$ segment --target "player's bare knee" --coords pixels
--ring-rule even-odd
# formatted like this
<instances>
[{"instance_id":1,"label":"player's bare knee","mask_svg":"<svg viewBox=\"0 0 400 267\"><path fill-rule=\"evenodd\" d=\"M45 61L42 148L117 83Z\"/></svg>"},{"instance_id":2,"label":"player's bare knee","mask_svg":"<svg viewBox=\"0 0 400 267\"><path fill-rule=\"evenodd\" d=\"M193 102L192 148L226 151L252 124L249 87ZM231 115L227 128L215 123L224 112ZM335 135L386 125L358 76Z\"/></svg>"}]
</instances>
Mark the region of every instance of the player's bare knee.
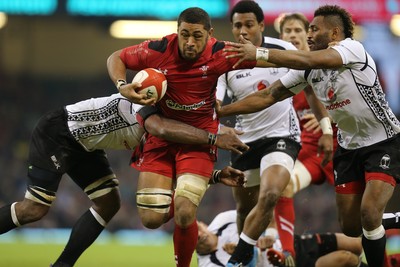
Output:
<instances>
[{"instance_id":1,"label":"player's bare knee","mask_svg":"<svg viewBox=\"0 0 400 267\"><path fill-rule=\"evenodd\" d=\"M25 193L25 197L23 201L16 204L15 207L15 220L21 224L24 224L40 220L44 216L46 215L49 209L56 197L55 192L36 186L32 185L28 185L28 187Z\"/></svg>"},{"instance_id":2,"label":"player's bare knee","mask_svg":"<svg viewBox=\"0 0 400 267\"><path fill-rule=\"evenodd\" d=\"M377 211L373 209L370 209L361 207L360 211L361 219L361 224L362 224L364 228L369 228L373 229L379 226L381 223L382 214L381 214Z\"/></svg>"},{"instance_id":3,"label":"player's bare knee","mask_svg":"<svg viewBox=\"0 0 400 267\"><path fill-rule=\"evenodd\" d=\"M144 227L148 228L149 229L156 229L162 226L166 220L167 213L160 213L152 211L153 210L143 209L139 208L139 216Z\"/></svg>"},{"instance_id":4,"label":"player's bare knee","mask_svg":"<svg viewBox=\"0 0 400 267\"><path fill-rule=\"evenodd\" d=\"M185 198L181 198L179 201L179 199L175 199L176 206L175 213L175 222L180 226L185 227L191 225L195 219L196 212L197 208L192 202Z\"/></svg>"},{"instance_id":5,"label":"player's bare knee","mask_svg":"<svg viewBox=\"0 0 400 267\"><path fill-rule=\"evenodd\" d=\"M23 201L15 204L15 212L16 220L22 225L40 220L42 218L46 215L49 210L50 206L45 205L26 199Z\"/></svg>"},{"instance_id":6,"label":"player's bare knee","mask_svg":"<svg viewBox=\"0 0 400 267\"><path fill-rule=\"evenodd\" d=\"M260 208L266 211L271 210L277 203L281 195L278 191L274 190L267 190L269 191L261 192L260 193L257 205Z\"/></svg>"},{"instance_id":7,"label":"player's bare knee","mask_svg":"<svg viewBox=\"0 0 400 267\"><path fill-rule=\"evenodd\" d=\"M360 260L359 256L358 256L351 252L350 251L340 250L341 251L336 251L334 257L335 266L348 267L355 267L359 266ZM322 261L318 259L315 264L315 267L325 267L324 261Z\"/></svg>"},{"instance_id":8,"label":"player's bare knee","mask_svg":"<svg viewBox=\"0 0 400 267\"><path fill-rule=\"evenodd\" d=\"M96 198L92 199L93 203L93 207L96 211L104 220L108 221L119 211L121 204L121 199L118 188L114 188L114 189L104 195L100 196Z\"/></svg>"}]
</instances>

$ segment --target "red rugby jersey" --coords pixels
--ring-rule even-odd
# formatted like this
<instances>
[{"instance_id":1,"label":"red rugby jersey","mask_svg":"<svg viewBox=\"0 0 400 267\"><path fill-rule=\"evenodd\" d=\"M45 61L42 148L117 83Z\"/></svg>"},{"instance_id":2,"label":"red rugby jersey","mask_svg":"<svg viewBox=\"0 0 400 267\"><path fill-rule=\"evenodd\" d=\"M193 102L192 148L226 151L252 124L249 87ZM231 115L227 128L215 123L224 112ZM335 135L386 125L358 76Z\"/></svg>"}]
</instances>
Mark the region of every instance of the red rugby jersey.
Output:
<instances>
[{"instance_id":1,"label":"red rugby jersey","mask_svg":"<svg viewBox=\"0 0 400 267\"><path fill-rule=\"evenodd\" d=\"M322 132L321 132L314 134L313 131L306 131L304 128L304 124L308 121L306 120L302 120L302 118L305 114L312 113L311 109L307 101L304 91L302 91L298 94L293 96L293 104L298 116L300 121L301 133L301 140L303 144L308 144L317 145L318 141L322 134ZM335 149L337 144L336 140L337 136L336 137L337 130L336 125L332 124L334 143L334 147Z\"/></svg>"},{"instance_id":2,"label":"red rugby jersey","mask_svg":"<svg viewBox=\"0 0 400 267\"><path fill-rule=\"evenodd\" d=\"M163 72L167 79L168 87L166 94L157 104L161 109L164 116L184 122L193 126L213 132L217 132L218 120L214 111L215 96L217 80L220 75L232 69L232 67L238 60L237 58L231 59L225 59L227 53L222 50L226 47L225 42L218 41L214 38L210 38L201 56L198 60L192 61L182 59L178 50L178 38L177 34L172 34L162 38L161 40L147 41L137 45L125 48L120 55L127 68L137 71L146 68L156 68ZM256 65L255 61L242 62L240 68L252 68Z\"/></svg>"}]
</instances>

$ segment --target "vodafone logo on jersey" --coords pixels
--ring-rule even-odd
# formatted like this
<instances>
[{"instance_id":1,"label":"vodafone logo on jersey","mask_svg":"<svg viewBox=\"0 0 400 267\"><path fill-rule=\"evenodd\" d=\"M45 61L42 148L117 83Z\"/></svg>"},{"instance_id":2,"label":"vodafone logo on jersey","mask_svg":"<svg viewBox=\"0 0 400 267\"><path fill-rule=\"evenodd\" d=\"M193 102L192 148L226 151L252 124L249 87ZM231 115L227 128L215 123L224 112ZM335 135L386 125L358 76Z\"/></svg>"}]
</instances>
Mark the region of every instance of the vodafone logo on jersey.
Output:
<instances>
[{"instance_id":1,"label":"vodafone logo on jersey","mask_svg":"<svg viewBox=\"0 0 400 267\"><path fill-rule=\"evenodd\" d=\"M327 105L326 108L328 110L333 110L345 107L346 106L351 104L351 103L350 99L346 99L346 100L338 102L336 102L330 105Z\"/></svg>"}]
</instances>

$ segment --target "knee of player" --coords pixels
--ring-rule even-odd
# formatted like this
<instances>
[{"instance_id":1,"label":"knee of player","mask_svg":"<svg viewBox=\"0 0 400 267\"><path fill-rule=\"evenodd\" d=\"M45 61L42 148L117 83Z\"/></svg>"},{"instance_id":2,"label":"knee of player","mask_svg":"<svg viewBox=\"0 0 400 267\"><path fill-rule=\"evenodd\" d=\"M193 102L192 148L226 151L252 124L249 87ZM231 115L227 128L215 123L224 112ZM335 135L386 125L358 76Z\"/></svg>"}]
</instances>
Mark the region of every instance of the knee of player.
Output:
<instances>
[{"instance_id":1,"label":"knee of player","mask_svg":"<svg viewBox=\"0 0 400 267\"><path fill-rule=\"evenodd\" d=\"M145 188L137 191L136 196L136 200L139 213L142 223L146 228L154 229L158 228L165 222L170 210L172 201L172 190L168 190L156 188Z\"/></svg>"},{"instance_id":2,"label":"knee of player","mask_svg":"<svg viewBox=\"0 0 400 267\"><path fill-rule=\"evenodd\" d=\"M35 202L30 200L24 199L25 200L15 205L15 214L16 218L21 225L37 221L44 217L48 212L50 207L50 206Z\"/></svg>"},{"instance_id":3,"label":"knee of player","mask_svg":"<svg viewBox=\"0 0 400 267\"><path fill-rule=\"evenodd\" d=\"M334 261L334 266L341 267L355 267L359 266L361 260L359 256L349 251L341 250L340 251L336 251L334 254L334 259L331 260ZM324 263L319 259L318 259L315 265L315 267L322 267L326 266L326 262Z\"/></svg>"},{"instance_id":4,"label":"knee of player","mask_svg":"<svg viewBox=\"0 0 400 267\"><path fill-rule=\"evenodd\" d=\"M145 227L149 229L156 229L160 227L164 224L165 219L165 215L161 214L157 214L149 212L140 213L140 218L143 225Z\"/></svg>"},{"instance_id":5,"label":"knee of player","mask_svg":"<svg viewBox=\"0 0 400 267\"><path fill-rule=\"evenodd\" d=\"M279 199L282 193L277 190L263 190L265 191L260 191L259 197L257 205L258 205L264 208L269 209L275 206Z\"/></svg>"},{"instance_id":6,"label":"knee of player","mask_svg":"<svg viewBox=\"0 0 400 267\"><path fill-rule=\"evenodd\" d=\"M365 229L365 227L370 228L375 228L381 224L382 213L379 212L379 211L372 209L361 207L360 211L361 221L362 224Z\"/></svg>"},{"instance_id":7,"label":"knee of player","mask_svg":"<svg viewBox=\"0 0 400 267\"><path fill-rule=\"evenodd\" d=\"M109 217L113 217L119 210L121 206L121 199L118 188L114 188L116 189L110 191L107 193L96 198L92 199L93 203L93 207L99 215L101 215L107 222Z\"/></svg>"},{"instance_id":8,"label":"knee of player","mask_svg":"<svg viewBox=\"0 0 400 267\"><path fill-rule=\"evenodd\" d=\"M175 213L175 223L182 227L185 227L191 225L196 218L196 211L197 207L192 204L189 200L185 200L187 201L182 201L187 203L183 204L180 205L176 204Z\"/></svg>"}]
</instances>

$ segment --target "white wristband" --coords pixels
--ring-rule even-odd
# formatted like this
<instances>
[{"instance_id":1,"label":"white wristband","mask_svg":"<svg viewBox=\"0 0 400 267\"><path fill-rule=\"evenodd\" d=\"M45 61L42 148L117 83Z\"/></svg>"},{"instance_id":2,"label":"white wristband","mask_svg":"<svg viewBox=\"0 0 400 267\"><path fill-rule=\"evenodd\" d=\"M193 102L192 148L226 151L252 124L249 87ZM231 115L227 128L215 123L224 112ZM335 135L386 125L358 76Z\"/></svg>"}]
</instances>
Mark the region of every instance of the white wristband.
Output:
<instances>
[{"instance_id":1,"label":"white wristband","mask_svg":"<svg viewBox=\"0 0 400 267\"><path fill-rule=\"evenodd\" d=\"M119 91L121 87L121 86L125 85L128 83L124 80L122 79L118 79L120 80L117 80L117 82L116 86Z\"/></svg>"},{"instance_id":2,"label":"white wristband","mask_svg":"<svg viewBox=\"0 0 400 267\"><path fill-rule=\"evenodd\" d=\"M269 51L268 49L259 47L260 48L256 48L256 60L259 60L268 61L269 55Z\"/></svg>"},{"instance_id":3,"label":"white wristband","mask_svg":"<svg viewBox=\"0 0 400 267\"><path fill-rule=\"evenodd\" d=\"M333 131L330 119L329 117L326 117L322 118L319 122L319 124L321 128L323 134L328 134L333 135Z\"/></svg>"}]
</instances>

